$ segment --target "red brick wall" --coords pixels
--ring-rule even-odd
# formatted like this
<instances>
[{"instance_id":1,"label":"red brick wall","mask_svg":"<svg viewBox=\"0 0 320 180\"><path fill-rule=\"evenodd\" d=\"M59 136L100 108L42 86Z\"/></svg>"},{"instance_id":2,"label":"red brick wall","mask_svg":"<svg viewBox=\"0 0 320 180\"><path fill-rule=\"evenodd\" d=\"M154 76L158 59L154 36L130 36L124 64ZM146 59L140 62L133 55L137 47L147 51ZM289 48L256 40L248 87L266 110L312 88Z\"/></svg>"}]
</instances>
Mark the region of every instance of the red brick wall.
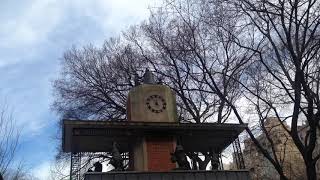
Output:
<instances>
[{"instance_id":1,"label":"red brick wall","mask_svg":"<svg viewBox=\"0 0 320 180\"><path fill-rule=\"evenodd\" d=\"M174 152L175 144L173 139L171 138L147 138L146 141L147 152L148 164L148 170L151 171L169 171L175 168L176 164L171 162L171 158L170 153Z\"/></svg>"}]
</instances>

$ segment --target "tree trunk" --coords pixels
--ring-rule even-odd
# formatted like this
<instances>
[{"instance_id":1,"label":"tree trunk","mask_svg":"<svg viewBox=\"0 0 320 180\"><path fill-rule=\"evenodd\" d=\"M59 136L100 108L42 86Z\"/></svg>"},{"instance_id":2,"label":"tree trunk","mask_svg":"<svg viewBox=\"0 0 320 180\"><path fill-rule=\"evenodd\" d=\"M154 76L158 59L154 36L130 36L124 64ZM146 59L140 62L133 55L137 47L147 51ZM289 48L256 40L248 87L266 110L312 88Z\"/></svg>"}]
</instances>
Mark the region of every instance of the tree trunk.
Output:
<instances>
[{"instance_id":1,"label":"tree trunk","mask_svg":"<svg viewBox=\"0 0 320 180\"><path fill-rule=\"evenodd\" d=\"M306 166L307 176L308 180L316 180L317 178L316 174L316 170L315 163L309 162L305 164L307 165Z\"/></svg>"},{"instance_id":2,"label":"tree trunk","mask_svg":"<svg viewBox=\"0 0 320 180\"><path fill-rule=\"evenodd\" d=\"M279 166L277 167L276 165L274 166L278 173L280 177L280 180L287 180L290 179L286 177L281 166Z\"/></svg>"},{"instance_id":3,"label":"tree trunk","mask_svg":"<svg viewBox=\"0 0 320 180\"><path fill-rule=\"evenodd\" d=\"M288 178L283 174L279 174L280 176L280 180L288 180Z\"/></svg>"}]
</instances>

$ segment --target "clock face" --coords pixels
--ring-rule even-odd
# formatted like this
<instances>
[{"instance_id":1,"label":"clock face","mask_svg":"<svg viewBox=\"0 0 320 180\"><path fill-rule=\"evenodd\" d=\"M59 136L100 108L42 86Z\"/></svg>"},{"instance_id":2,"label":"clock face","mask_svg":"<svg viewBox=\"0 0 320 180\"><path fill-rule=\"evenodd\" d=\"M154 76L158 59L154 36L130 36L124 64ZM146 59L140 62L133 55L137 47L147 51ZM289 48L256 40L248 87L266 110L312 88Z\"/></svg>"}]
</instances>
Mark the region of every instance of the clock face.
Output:
<instances>
[{"instance_id":1,"label":"clock face","mask_svg":"<svg viewBox=\"0 0 320 180\"><path fill-rule=\"evenodd\" d=\"M146 100L146 105L148 109L154 113L159 113L163 112L166 108L166 103L164 98L159 95L153 95L149 96Z\"/></svg>"}]
</instances>

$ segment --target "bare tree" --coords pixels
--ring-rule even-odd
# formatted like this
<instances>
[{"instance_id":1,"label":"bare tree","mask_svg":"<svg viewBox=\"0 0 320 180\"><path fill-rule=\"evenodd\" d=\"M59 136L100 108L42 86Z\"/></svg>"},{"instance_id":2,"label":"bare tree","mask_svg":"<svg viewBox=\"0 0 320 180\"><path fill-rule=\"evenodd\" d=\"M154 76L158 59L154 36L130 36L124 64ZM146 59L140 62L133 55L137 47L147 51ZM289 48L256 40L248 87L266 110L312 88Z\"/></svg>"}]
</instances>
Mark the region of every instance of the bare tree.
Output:
<instances>
[{"instance_id":1,"label":"bare tree","mask_svg":"<svg viewBox=\"0 0 320 180\"><path fill-rule=\"evenodd\" d=\"M190 8L184 9L179 5L168 2L179 12L178 14L189 24L187 31L191 33L191 38L184 43L195 55L195 62L206 78L202 79L207 83L209 88L231 107L233 113L240 123L244 123L244 116L240 109L232 99L226 95L218 80L222 76L232 81L240 86L242 90L242 97L257 110L256 116L262 122L268 114L278 117L279 122L288 133L299 150L305 162L308 179L316 179L316 172L315 165L320 156L315 152L319 122L319 54L319 37L318 33L319 19L319 2L315 1L249 1L243 0L235 3L230 1L211 1L203 4L207 7L213 7L197 20L222 30L222 35L217 31L217 38L214 42L226 47L224 53L211 59L207 55L199 51L199 47L203 47L204 37L199 34L205 27L197 29L198 25L194 27L190 17ZM248 127L247 131L252 140L264 155L272 164L280 175L281 179L288 179L283 172L283 168L280 157L272 150L271 154L255 137L252 131ZM305 137L299 138L298 124L303 120L307 120L309 127ZM238 14L236 21L228 18L228 14ZM269 136L262 124L261 132ZM284 121L290 122L290 129L284 125ZM231 71L224 72L224 68L228 68L231 64ZM214 3L221 3L216 10ZM228 63L218 67L220 62ZM209 18L200 18L207 17L206 14L210 14ZM271 138L268 143L273 144ZM186 1L190 4L194 1Z\"/></svg>"},{"instance_id":2,"label":"bare tree","mask_svg":"<svg viewBox=\"0 0 320 180\"><path fill-rule=\"evenodd\" d=\"M2 104L0 108L0 161L0 176L1 176L6 179L7 177L12 175L13 174L18 174L18 172L16 171L12 171L13 166L12 168L14 158L16 154L17 146L18 148L19 137L19 133L16 126L15 125L14 120L11 113L9 113L9 109L7 105Z\"/></svg>"},{"instance_id":3,"label":"bare tree","mask_svg":"<svg viewBox=\"0 0 320 180\"><path fill-rule=\"evenodd\" d=\"M56 98L53 108L66 117L84 118L91 117L99 119L125 119L125 102L128 91L138 82L144 68L148 67L154 71L162 83L169 85L176 94L180 120L182 122L189 122L202 123L207 121L222 123L226 122L231 113L231 107L222 99L207 85L206 77L198 63L197 56L205 54L211 60L216 56L221 56L219 47L229 51L230 44L211 46L215 44L214 40L216 31L210 31L210 27L200 21L192 15L199 16L203 12L194 11L194 15L189 13L187 18L191 17L190 22L182 13L169 4L158 11L154 12L148 21L139 26L133 28L125 34L126 41L115 40L107 41L102 49L98 49L91 46L78 50L74 48L66 53L63 59L63 71L60 79L56 80L54 86L56 94ZM224 69L224 75L216 74L219 78L219 86L224 89L224 94L232 99L237 99L239 92L239 87L231 78L227 79L225 75L235 67L227 63L228 67ZM200 169L205 169L209 161L209 152L201 152L205 157L204 162L194 154L190 154L198 163ZM195 34L200 46L194 47L191 46ZM222 69L226 62L222 61L213 61L221 63L212 67L212 69L218 66Z\"/></svg>"},{"instance_id":4,"label":"bare tree","mask_svg":"<svg viewBox=\"0 0 320 180\"><path fill-rule=\"evenodd\" d=\"M318 18L316 13L318 9L317 3L312 1L290 3L285 2L276 4L266 1L252 3L248 1L242 1L234 7L231 2L217 1L212 2L202 1L201 5L194 1L167 1L167 7L153 18L150 23L145 26L147 36L151 39L152 52L160 54L161 59L173 60L169 66L179 70L177 75L182 72L191 77L198 82L207 84L201 90L217 95L222 105L226 104L231 108L234 115L240 123L245 123L243 113L231 95L234 89L242 89L241 96L252 106L257 110L256 116L262 125L260 133L268 134L262 123L267 115L273 115L278 117L280 122L291 120L291 129L285 128L290 134L305 160L308 177L314 179L315 172L314 165L319 157L313 155L315 146L318 122L318 117L319 68L317 58L318 48L317 29ZM279 173L282 179L287 179L284 173L281 160L274 151L270 153L255 137L251 129L247 128L247 132L258 147ZM304 116L310 123L310 129L305 142L300 141L298 129L298 116ZM285 114L282 110L292 108L294 113ZM186 68L175 65L180 61L185 62ZM273 144L272 139L269 138L269 144ZM300 42L305 43L299 46Z\"/></svg>"},{"instance_id":5,"label":"bare tree","mask_svg":"<svg viewBox=\"0 0 320 180\"><path fill-rule=\"evenodd\" d=\"M304 159L309 179L316 179L315 164L320 156L315 151L320 114L319 107L319 38L318 34L319 16L319 3L313 0L293 1L252 1L242 0L235 2L226 0L206 1L184 0L186 1L166 1L162 7L152 14L149 20L125 33L125 39L107 41L101 50L90 46L79 50L74 48L66 53L63 59L63 71L60 78L55 81L56 99L54 107L60 113L68 117L111 119L125 119L125 103L128 90L138 83L145 67L151 68L164 83L169 85L176 93L178 101L180 120L199 123L209 121L215 121L221 123L231 119L236 120L240 123L245 123L248 115L241 106L244 102L247 108L252 108L251 114L260 126L258 130L250 126L246 130L253 142L274 167L282 179L288 179L283 170L282 160L273 149L271 153L256 137L262 133L268 137L268 132L265 128L263 123L268 116L276 116L284 128L293 140ZM309 128L304 141L299 137L298 126L304 118L308 122ZM272 138L267 138L272 147L273 142ZM284 125L285 121L289 123L289 128ZM201 152L205 155L209 152Z\"/></svg>"},{"instance_id":6,"label":"bare tree","mask_svg":"<svg viewBox=\"0 0 320 180\"><path fill-rule=\"evenodd\" d=\"M248 50L244 50L233 42L233 35L224 33L218 26L209 24L205 15L207 8L200 3L204 2L190 1L167 1L165 5L152 14L148 21L143 24L140 31L135 30L127 37L135 44L142 55L148 60L159 76L163 77L165 82L176 92L180 108L180 112L187 111L186 116L194 122L199 123L208 121L222 123L226 122L229 118L231 111L230 105L226 102L226 98L220 98L215 88L212 88L209 76L216 82L218 87L222 92L222 96L228 97L229 102L234 103L239 97L241 88L238 83L238 79L234 80L237 76L239 79L243 69L242 65L247 62L246 56L252 55ZM199 169L205 169L210 160L209 156L210 152L201 152L200 155L204 155L204 160L198 157L198 151L189 153L190 158L199 164ZM229 28L233 28L230 24Z\"/></svg>"},{"instance_id":7,"label":"bare tree","mask_svg":"<svg viewBox=\"0 0 320 180\"><path fill-rule=\"evenodd\" d=\"M106 41L101 48L97 48L90 45L80 49L72 48L65 53L62 59L62 70L60 78L54 81L55 96L55 100L52 107L64 118L111 120L125 120L126 116L126 105L127 95L130 89L139 84L146 65L133 50L130 45L125 43L121 38L113 38ZM63 153L60 147L59 152L56 158L56 162L52 168L52 179L66 179L70 176L65 174L65 162L70 161L70 154ZM99 158L99 156L89 157L84 156L85 161L80 171L86 171L87 166L94 160ZM61 136L57 139L61 140Z\"/></svg>"},{"instance_id":8,"label":"bare tree","mask_svg":"<svg viewBox=\"0 0 320 180\"><path fill-rule=\"evenodd\" d=\"M143 66L143 62L139 61L135 54L128 45L123 44L119 39L111 39L104 43L103 47L99 49L92 46L83 47L82 49L78 49L74 48L66 52L62 60L63 71L62 69L61 77L54 82L55 96L55 101L52 107L63 116L70 118L89 118L96 119L119 120L125 119L126 109L126 99L128 91L135 86L134 81L134 75L139 73L141 77Z\"/></svg>"},{"instance_id":9,"label":"bare tree","mask_svg":"<svg viewBox=\"0 0 320 180\"><path fill-rule=\"evenodd\" d=\"M149 63L152 68L165 84L169 85L175 92L177 96L180 113L184 114L183 120L192 121L198 123L209 121L222 123L226 121L230 114L230 109L226 103L220 100L216 94L209 88L204 80L206 78L197 64L195 50L189 47L194 37L193 35L197 35L197 40L202 41L196 48L199 53L205 54L213 60L213 56L218 55L217 46L212 46L214 43L215 30L200 21L203 12L200 8L200 4L195 1L180 2L179 4L174 4L174 1L166 1L164 5L154 11L147 21L138 27L132 28L126 35L127 39L131 42L136 49ZM236 99L238 96L237 85L220 77L219 81L220 85L224 87L225 91L224 93L229 95Z\"/></svg>"},{"instance_id":10,"label":"bare tree","mask_svg":"<svg viewBox=\"0 0 320 180\"><path fill-rule=\"evenodd\" d=\"M257 64L262 67L262 71L265 75L261 83L265 84L268 88L263 91L248 91L273 112L274 115L278 117L280 123L289 119L290 129L283 126L290 135L303 157L306 167L308 179L316 179L316 170L315 165L320 155L315 153L320 116L319 86L320 82L319 75L319 49L320 45L319 36L319 30L320 18L319 11L320 5L318 1L309 0L291 1L250 1L242 0L234 6L243 12L246 22L246 26L248 33L255 35L256 39L252 39L246 42L239 40L238 44L242 47L250 50L256 54L257 58ZM302 120L306 120L309 126L306 134L304 138L300 138L298 127ZM281 112L285 105L288 113Z\"/></svg>"},{"instance_id":11,"label":"bare tree","mask_svg":"<svg viewBox=\"0 0 320 180\"><path fill-rule=\"evenodd\" d=\"M0 133L1 137L0 144L0 172L3 176L4 175L8 172L8 169L12 163L17 148L19 137L19 135L15 128L13 118L7 111L9 110L5 107L1 107L0 118Z\"/></svg>"},{"instance_id":12,"label":"bare tree","mask_svg":"<svg viewBox=\"0 0 320 180\"><path fill-rule=\"evenodd\" d=\"M319 121L319 62L318 58L319 44L319 2L315 1L249 1L243 0L236 3L228 1L202 1L202 6L198 6L195 1L185 1L186 7L174 1L168 1L169 6L186 24L182 34L188 36L183 36L184 52L192 52L194 63L200 70L205 78L201 79L207 84L209 89L219 97L221 101L226 102L240 123L244 123L244 115L233 99L225 93L224 86L220 86L220 78L231 82L242 89L242 95L247 101L252 106L257 110L256 117L262 122L267 115L275 115L288 133L304 158L308 179L316 179L315 164L320 156L315 151ZM283 179L288 179L283 172L281 160L274 151L270 153L255 137L252 131L248 127L247 131L249 135L264 155L273 165ZM309 125L309 129L304 138L299 138L298 123L305 119ZM205 36L212 30L216 36ZM284 125L284 121L290 122L290 129ZM268 133L262 125L261 131L268 136ZM196 15L192 12L200 12L204 9L204 14ZM205 50L214 49L212 55ZM268 143L273 144L271 138ZM179 41L175 41L175 45L179 43ZM196 4L196 8L191 7Z\"/></svg>"}]
</instances>

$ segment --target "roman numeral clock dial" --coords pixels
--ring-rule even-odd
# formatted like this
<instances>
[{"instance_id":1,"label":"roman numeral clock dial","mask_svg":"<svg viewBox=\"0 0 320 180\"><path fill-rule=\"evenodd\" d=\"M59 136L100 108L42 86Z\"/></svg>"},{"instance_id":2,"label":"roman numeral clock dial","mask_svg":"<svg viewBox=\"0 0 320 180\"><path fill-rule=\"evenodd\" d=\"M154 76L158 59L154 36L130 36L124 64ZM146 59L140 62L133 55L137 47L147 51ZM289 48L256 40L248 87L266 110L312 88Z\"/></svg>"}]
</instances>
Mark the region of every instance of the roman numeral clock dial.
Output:
<instances>
[{"instance_id":1,"label":"roman numeral clock dial","mask_svg":"<svg viewBox=\"0 0 320 180\"><path fill-rule=\"evenodd\" d=\"M166 108L166 104L165 100L162 96L158 95L153 95L149 96L146 100L146 105L149 110L154 113L159 113L163 112Z\"/></svg>"}]
</instances>

